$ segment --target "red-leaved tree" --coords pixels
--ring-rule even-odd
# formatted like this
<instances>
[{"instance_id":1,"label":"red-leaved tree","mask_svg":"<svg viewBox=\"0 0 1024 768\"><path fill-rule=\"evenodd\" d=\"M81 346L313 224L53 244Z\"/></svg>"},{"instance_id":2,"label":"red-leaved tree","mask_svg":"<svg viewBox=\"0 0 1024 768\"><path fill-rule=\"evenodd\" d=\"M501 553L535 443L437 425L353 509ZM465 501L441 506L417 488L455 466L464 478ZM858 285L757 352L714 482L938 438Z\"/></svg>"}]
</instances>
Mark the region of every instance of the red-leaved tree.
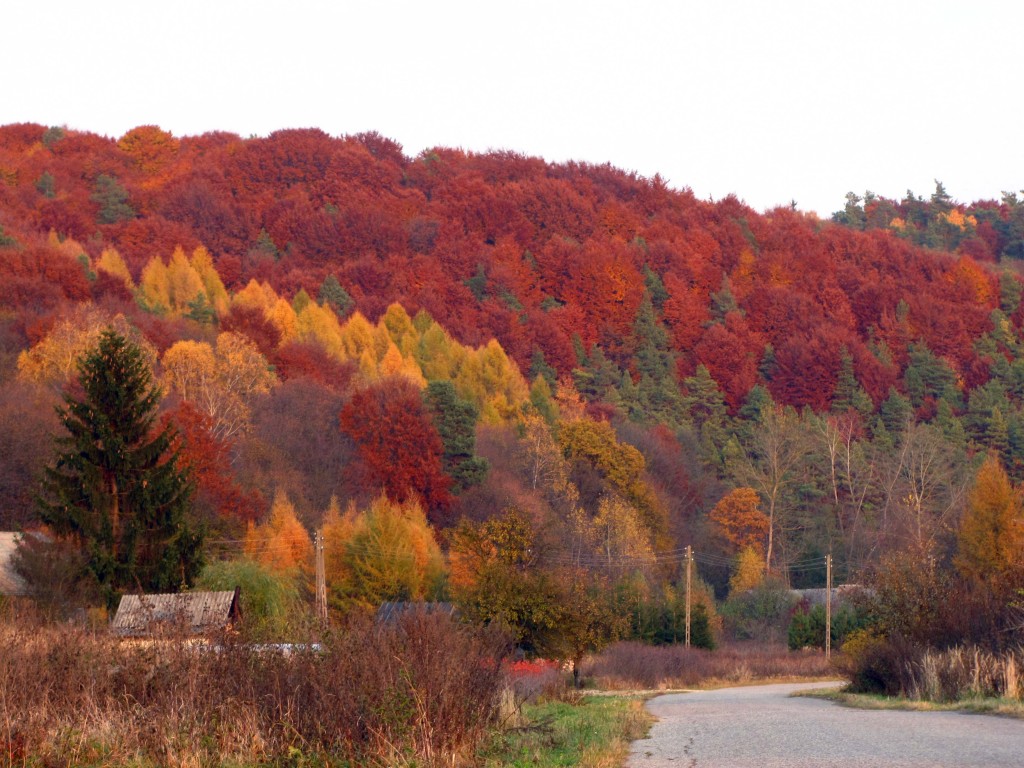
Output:
<instances>
[{"instance_id":1,"label":"red-leaved tree","mask_svg":"<svg viewBox=\"0 0 1024 768\"><path fill-rule=\"evenodd\" d=\"M355 393L340 413L341 429L355 441L358 461L350 467L355 479L370 495L382 489L388 498L401 503L418 496L428 509L428 516L434 523L451 502L449 490L452 481L442 470L443 443L424 408L419 389L407 379L398 376L387 378Z\"/></svg>"}]
</instances>

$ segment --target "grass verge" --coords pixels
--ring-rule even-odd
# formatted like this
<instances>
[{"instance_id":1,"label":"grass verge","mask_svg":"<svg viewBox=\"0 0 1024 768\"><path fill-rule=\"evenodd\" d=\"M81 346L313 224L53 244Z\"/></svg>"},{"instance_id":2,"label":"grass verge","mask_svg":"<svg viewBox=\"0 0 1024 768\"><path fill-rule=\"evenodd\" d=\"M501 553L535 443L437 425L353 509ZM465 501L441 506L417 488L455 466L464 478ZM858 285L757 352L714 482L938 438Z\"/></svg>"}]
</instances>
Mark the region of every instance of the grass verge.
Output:
<instances>
[{"instance_id":1,"label":"grass verge","mask_svg":"<svg viewBox=\"0 0 1024 768\"><path fill-rule=\"evenodd\" d=\"M574 703L555 701L525 705L522 712L525 724L498 734L482 755L482 765L486 768L550 768L566 766L585 766L589 768L617 768L625 762L631 741L644 737L655 719L643 709L643 699L635 697L587 696Z\"/></svg>"},{"instance_id":2,"label":"grass verge","mask_svg":"<svg viewBox=\"0 0 1024 768\"><path fill-rule=\"evenodd\" d=\"M868 694L852 693L841 690L818 689L794 693L793 696L816 698L832 701L844 706L863 709L885 710L932 711L954 711L979 714L992 714L1024 719L1024 702L1015 699L995 698L977 698L948 702L934 702L911 699L903 697L890 697L878 694Z\"/></svg>"}]
</instances>

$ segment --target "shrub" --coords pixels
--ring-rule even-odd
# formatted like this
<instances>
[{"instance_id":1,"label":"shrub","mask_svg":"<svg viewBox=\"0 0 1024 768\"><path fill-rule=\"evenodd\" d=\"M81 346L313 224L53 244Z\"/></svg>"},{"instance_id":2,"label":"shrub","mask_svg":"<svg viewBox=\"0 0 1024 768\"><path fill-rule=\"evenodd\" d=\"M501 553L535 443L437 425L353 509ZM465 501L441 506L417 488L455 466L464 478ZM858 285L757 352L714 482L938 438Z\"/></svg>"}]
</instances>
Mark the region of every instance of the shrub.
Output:
<instances>
[{"instance_id":1,"label":"shrub","mask_svg":"<svg viewBox=\"0 0 1024 768\"><path fill-rule=\"evenodd\" d=\"M196 645L169 637L144 644L123 644L106 632L91 632L79 627L49 625L11 613L0 622L0 756L0 763L210 765L227 763L252 765L293 764L298 756L316 763L388 766L411 763L424 766L455 764L473 752L498 716L499 695L504 686L504 641L495 635L477 632L438 614L405 615L395 626L353 625L312 642L286 649L243 643L236 637L224 637L215 645Z\"/></svg>"},{"instance_id":2,"label":"shrub","mask_svg":"<svg viewBox=\"0 0 1024 768\"><path fill-rule=\"evenodd\" d=\"M809 608L802 604L793 614L788 631L788 647L793 650L809 647L825 649L826 612L824 606L818 605ZM830 631L832 648L839 648L848 635L865 624L865 619L850 605L844 604L832 613Z\"/></svg>"},{"instance_id":3,"label":"shrub","mask_svg":"<svg viewBox=\"0 0 1024 768\"><path fill-rule=\"evenodd\" d=\"M601 654L589 660L584 669L585 676L594 680L598 687L611 689L656 688L683 688L711 682L744 683L764 679L819 678L835 673L822 653L791 653L782 645L757 645L746 643L727 645L713 652L697 648L686 648L680 645L655 647L635 642L620 642L609 647Z\"/></svg>"},{"instance_id":4,"label":"shrub","mask_svg":"<svg viewBox=\"0 0 1024 768\"><path fill-rule=\"evenodd\" d=\"M734 639L743 640L751 639L771 643L780 642L788 626L790 615L796 600L782 582L774 579L767 579L760 585L747 591L731 595L724 603L721 610L726 629Z\"/></svg>"},{"instance_id":5,"label":"shrub","mask_svg":"<svg viewBox=\"0 0 1024 768\"><path fill-rule=\"evenodd\" d=\"M853 631L842 647L842 653L836 660L836 666L850 681L849 689L854 692L877 693L892 696L898 695L908 687L909 671L921 656L921 648L899 635L888 639L869 628Z\"/></svg>"},{"instance_id":6,"label":"shrub","mask_svg":"<svg viewBox=\"0 0 1024 768\"><path fill-rule=\"evenodd\" d=\"M212 590L232 590L239 586L242 617L242 628L248 638L280 640L288 635L289 630L301 625L302 613L299 592L297 571L277 573L251 559L243 558L237 560L219 561L206 565L197 581L197 588Z\"/></svg>"}]
</instances>

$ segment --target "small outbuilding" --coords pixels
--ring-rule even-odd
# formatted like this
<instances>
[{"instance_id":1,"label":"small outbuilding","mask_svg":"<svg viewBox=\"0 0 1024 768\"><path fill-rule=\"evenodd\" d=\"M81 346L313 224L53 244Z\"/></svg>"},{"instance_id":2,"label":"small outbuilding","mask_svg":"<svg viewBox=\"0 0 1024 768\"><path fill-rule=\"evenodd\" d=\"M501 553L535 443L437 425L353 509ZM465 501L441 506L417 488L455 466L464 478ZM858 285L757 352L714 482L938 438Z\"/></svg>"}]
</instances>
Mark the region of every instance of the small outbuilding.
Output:
<instances>
[{"instance_id":1,"label":"small outbuilding","mask_svg":"<svg viewBox=\"0 0 1024 768\"><path fill-rule=\"evenodd\" d=\"M214 634L235 629L241 621L241 611L239 601L240 589L230 591L199 591L182 593L123 596L111 625L112 631L119 636L136 638L152 636L163 633L177 633L193 635Z\"/></svg>"}]
</instances>

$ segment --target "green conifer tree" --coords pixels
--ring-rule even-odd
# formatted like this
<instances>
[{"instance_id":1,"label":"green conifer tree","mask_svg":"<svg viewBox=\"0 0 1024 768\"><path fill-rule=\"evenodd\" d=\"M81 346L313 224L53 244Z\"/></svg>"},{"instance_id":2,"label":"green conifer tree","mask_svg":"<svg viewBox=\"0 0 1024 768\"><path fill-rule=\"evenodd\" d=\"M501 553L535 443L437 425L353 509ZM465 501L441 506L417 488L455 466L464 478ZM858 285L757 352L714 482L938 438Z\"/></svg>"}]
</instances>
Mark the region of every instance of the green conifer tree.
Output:
<instances>
[{"instance_id":1,"label":"green conifer tree","mask_svg":"<svg viewBox=\"0 0 1024 768\"><path fill-rule=\"evenodd\" d=\"M643 270L645 287L654 307L661 311L664 304L669 298L668 292L660 276L645 264Z\"/></svg>"},{"instance_id":2,"label":"green conifer tree","mask_svg":"<svg viewBox=\"0 0 1024 768\"><path fill-rule=\"evenodd\" d=\"M637 401L644 418L677 427L681 425L684 419L683 401L676 370L676 359L669 342L668 333L657 316L650 296L646 294L638 310L633 331L635 342L635 367L641 376L637 386Z\"/></svg>"},{"instance_id":3,"label":"green conifer tree","mask_svg":"<svg viewBox=\"0 0 1024 768\"><path fill-rule=\"evenodd\" d=\"M86 554L87 570L95 578L111 606L123 590L167 592L191 585L201 568L201 531L194 530L187 516L194 484L186 471L178 466L178 454L172 447L176 433L170 425L155 430L156 412L161 396L141 349L110 328L103 332L97 346L78 361L81 396L65 395L65 405L57 411L66 434L54 438L58 452L54 465L46 469L39 505L42 519L59 534L75 539Z\"/></svg>"},{"instance_id":4,"label":"green conifer tree","mask_svg":"<svg viewBox=\"0 0 1024 768\"><path fill-rule=\"evenodd\" d=\"M93 193L90 199L99 205L97 220L99 224L112 224L133 219L135 215L135 211L128 202L129 194L116 178L101 173L96 179Z\"/></svg>"},{"instance_id":5,"label":"green conifer tree","mask_svg":"<svg viewBox=\"0 0 1024 768\"><path fill-rule=\"evenodd\" d=\"M711 310L712 318L711 323L724 322L727 314L738 311L741 315L745 313L739 306L731 287L731 282L727 274L723 273L720 291L711 293Z\"/></svg>"},{"instance_id":6,"label":"green conifer tree","mask_svg":"<svg viewBox=\"0 0 1024 768\"><path fill-rule=\"evenodd\" d=\"M550 388L555 388L557 381L557 371L547 362L543 351L538 347L534 347L530 368L530 379L535 379L538 375L543 376Z\"/></svg>"},{"instance_id":7,"label":"green conifer tree","mask_svg":"<svg viewBox=\"0 0 1024 768\"><path fill-rule=\"evenodd\" d=\"M897 434L901 433L913 416L913 409L909 400L894 389L890 388L889 397L881 404L879 412L885 430L892 434Z\"/></svg>"},{"instance_id":8,"label":"green conifer tree","mask_svg":"<svg viewBox=\"0 0 1024 768\"><path fill-rule=\"evenodd\" d=\"M345 315L353 306L355 302L345 289L341 285L336 277L332 273L323 279L318 295L318 300L320 304L329 304L339 316Z\"/></svg>"},{"instance_id":9,"label":"green conifer tree","mask_svg":"<svg viewBox=\"0 0 1024 768\"><path fill-rule=\"evenodd\" d=\"M453 480L453 492L458 492L483 481L488 469L488 461L475 455L475 428L478 412L474 404L459 397L451 380L431 381L426 389L426 401L444 448L442 460L445 471Z\"/></svg>"}]
</instances>

